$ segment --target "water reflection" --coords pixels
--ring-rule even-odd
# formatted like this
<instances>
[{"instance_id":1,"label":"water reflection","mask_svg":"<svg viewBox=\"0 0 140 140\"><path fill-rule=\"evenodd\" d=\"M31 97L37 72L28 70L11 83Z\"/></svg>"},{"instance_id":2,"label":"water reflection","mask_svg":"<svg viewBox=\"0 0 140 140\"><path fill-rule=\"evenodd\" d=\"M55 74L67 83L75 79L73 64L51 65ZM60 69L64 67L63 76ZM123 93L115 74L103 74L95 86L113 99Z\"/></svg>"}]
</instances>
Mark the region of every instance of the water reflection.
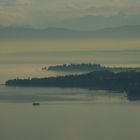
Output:
<instances>
[{"instance_id":1,"label":"water reflection","mask_svg":"<svg viewBox=\"0 0 140 140\"><path fill-rule=\"evenodd\" d=\"M12 87L0 86L0 101L16 102L26 102L24 103L37 101L40 102L63 102L61 101L66 102L68 101L72 103L77 102L77 103L80 102L87 103L92 102L96 103L94 102L121 102L121 100L126 101L127 101L125 93L112 92L99 90L91 90L72 88L47 88L49 87L44 88L40 88L38 87L34 88L30 87L26 88L20 87Z\"/></svg>"},{"instance_id":2,"label":"water reflection","mask_svg":"<svg viewBox=\"0 0 140 140\"><path fill-rule=\"evenodd\" d=\"M139 139L140 135L139 131L140 129L139 119L140 117L140 103L127 103L121 102L113 103L115 102L109 103L110 102L102 103L85 103L59 102L43 103L38 107L34 107L29 103L17 103L3 102L5 103L0 102L0 115L1 113L0 122L0 139L5 140L48 140L108 140L126 140Z\"/></svg>"},{"instance_id":3,"label":"water reflection","mask_svg":"<svg viewBox=\"0 0 140 140\"><path fill-rule=\"evenodd\" d=\"M140 116L140 102L130 102L126 99L125 94L121 93L117 93L105 91L98 91L81 89L55 88L19 88L0 86L0 115L1 113L0 122L0 139L5 140L57 140L113 140L131 140L134 138L139 138L140 136L139 130L140 130L139 120ZM40 106L33 107L32 104L35 101L40 102Z\"/></svg>"}]
</instances>

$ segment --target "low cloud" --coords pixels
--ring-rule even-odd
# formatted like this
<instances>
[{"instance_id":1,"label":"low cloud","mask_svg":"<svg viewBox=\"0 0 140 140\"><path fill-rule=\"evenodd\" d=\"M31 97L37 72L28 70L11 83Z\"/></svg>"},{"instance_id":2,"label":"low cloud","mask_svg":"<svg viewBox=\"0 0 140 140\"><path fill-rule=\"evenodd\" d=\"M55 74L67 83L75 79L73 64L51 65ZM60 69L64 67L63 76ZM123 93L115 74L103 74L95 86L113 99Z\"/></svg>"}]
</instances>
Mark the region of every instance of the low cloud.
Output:
<instances>
[{"instance_id":1,"label":"low cloud","mask_svg":"<svg viewBox=\"0 0 140 140\"><path fill-rule=\"evenodd\" d=\"M140 13L140 0L88 0L40 0L42 1L36 0L0 0L0 24L4 24L2 23L8 24L12 23L13 24L27 24L35 26L52 26L52 22L53 23L55 24L60 22L67 21L90 15L94 15L98 16L102 15L103 16L108 16L115 15L121 11L125 13L127 15L139 15Z\"/></svg>"},{"instance_id":2,"label":"low cloud","mask_svg":"<svg viewBox=\"0 0 140 140\"><path fill-rule=\"evenodd\" d=\"M16 3L20 5L28 5L32 4L32 0L16 0Z\"/></svg>"},{"instance_id":3,"label":"low cloud","mask_svg":"<svg viewBox=\"0 0 140 140\"><path fill-rule=\"evenodd\" d=\"M0 0L0 6L16 6L29 5L32 3L32 0Z\"/></svg>"}]
</instances>

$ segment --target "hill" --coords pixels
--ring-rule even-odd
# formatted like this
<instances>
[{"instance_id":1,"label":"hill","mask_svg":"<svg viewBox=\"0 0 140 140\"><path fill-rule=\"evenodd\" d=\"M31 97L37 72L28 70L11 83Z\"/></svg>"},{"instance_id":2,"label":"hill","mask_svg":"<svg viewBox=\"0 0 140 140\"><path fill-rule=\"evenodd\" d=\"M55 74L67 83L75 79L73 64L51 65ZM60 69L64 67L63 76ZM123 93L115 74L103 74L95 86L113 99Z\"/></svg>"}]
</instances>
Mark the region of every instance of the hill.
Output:
<instances>
[{"instance_id":1,"label":"hill","mask_svg":"<svg viewBox=\"0 0 140 140\"><path fill-rule=\"evenodd\" d=\"M10 27L0 28L0 37L1 39L14 38L83 38L81 37L88 38L106 38L115 37L119 38L124 37L140 37L140 25L134 26L123 26L111 28L106 28L94 31L83 31L73 30L62 28L56 28L38 29L33 28L19 27Z\"/></svg>"}]
</instances>

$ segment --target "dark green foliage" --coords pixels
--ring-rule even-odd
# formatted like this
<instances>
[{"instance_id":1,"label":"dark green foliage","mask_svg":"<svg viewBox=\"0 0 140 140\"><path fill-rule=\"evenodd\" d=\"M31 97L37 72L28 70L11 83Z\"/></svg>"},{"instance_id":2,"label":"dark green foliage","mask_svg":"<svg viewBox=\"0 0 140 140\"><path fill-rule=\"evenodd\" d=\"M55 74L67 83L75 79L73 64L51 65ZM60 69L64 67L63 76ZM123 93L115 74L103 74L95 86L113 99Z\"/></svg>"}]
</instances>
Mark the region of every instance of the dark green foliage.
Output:
<instances>
[{"instance_id":1,"label":"dark green foliage","mask_svg":"<svg viewBox=\"0 0 140 140\"><path fill-rule=\"evenodd\" d=\"M138 98L140 99L140 72L131 71L127 72L114 73L109 71L94 71L96 72L91 72L86 74L76 75L61 76L57 77L42 78L24 79L20 79L8 80L6 83L7 86L30 86L35 87L33 86L50 87L65 87L78 88L82 88L106 90L111 90L115 91L126 92L128 96L129 99L133 99Z\"/></svg>"},{"instance_id":2,"label":"dark green foliage","mask_svg":"<svg viewBox=\"0 0 140 140\"><path fill-rule=\"evenodd\" d=\"M42 70L54 71L61 72L65 71L68 72L85 72L100 71L104 71L106 70L114 72L130 71L140 71L140 68L138 67L133 68L129 67L115 67L117 68L113 67L106 67L102 65L98 64L92 64L88 63L90 64L86 64L82 63L84 64L66 64L51 66L50 65L47 70L47 67L43 67Z\"/></svg>"},{"instance_id":3,"label":"dark green foliage","mask_svg":"<svg viewBox=\"0 0 140 140\"><path fill-rule=\"evenodd\" d=\"M93 71L104 70L105 68L99 64L64 64L62 65L51 66L47 68L49 69L47 70L52 71Z\"/></svg>"}]
</instances>

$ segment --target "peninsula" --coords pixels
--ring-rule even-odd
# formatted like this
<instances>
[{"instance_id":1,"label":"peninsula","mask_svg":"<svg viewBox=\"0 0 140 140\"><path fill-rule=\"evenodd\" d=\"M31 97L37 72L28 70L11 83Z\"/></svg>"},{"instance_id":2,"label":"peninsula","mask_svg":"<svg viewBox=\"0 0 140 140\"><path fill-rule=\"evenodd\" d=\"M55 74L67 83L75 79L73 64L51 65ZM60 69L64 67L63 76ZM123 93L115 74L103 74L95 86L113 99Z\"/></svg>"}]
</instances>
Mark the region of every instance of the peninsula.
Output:
<instances>
[{"instance_id":1,"label":"peninsula","mask_svg":"<svg viewBox=\"0 0 140 140\"><path fill-rule=\"evenodd\" d=\"M43 78L23 79L15 79L6 81L6 86L10 86L29 87L52 87L71 88L83 88L97 90L107 90L114 91L123 92L127 93L127 97L131 100L139 100L140 98L140 72L132 71L122 72L116 73L109 71L103 70L105 71L96 71L84 74L78 75L72 75L53 77Z\"/></svg>"}]
</instances>

